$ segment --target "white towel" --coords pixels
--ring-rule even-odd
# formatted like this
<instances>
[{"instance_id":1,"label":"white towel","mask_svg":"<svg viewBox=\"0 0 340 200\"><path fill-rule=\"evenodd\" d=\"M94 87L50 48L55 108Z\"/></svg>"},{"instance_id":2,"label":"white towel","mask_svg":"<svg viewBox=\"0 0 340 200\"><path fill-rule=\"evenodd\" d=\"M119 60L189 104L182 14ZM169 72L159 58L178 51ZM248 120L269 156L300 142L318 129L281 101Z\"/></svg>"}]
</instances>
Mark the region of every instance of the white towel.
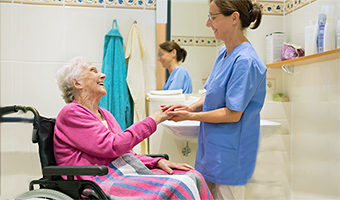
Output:
<instances>
[{"instance_id":1,"label":"white towel","mask_svg":"<svg viewBox=\"0 0 340 200\"><path fill-rule=\"evenodd\" d=\"M150 91L150 94L155 95L162 95L166 96L171 95L179 95L183 93L183 89L179 89L177 90L164 90Z\"/></svg>"},{"instance_id":2,"label":"white towel","mask_svg":"<svg viewBox=\"0 0 340 200\"><path fill-rule=\"evenodd\" d=\"M144 76L143 59L145 52L145 46L141 36L139 28L137 24L138 23L134 23L131 28L128 36L125 53L125 58L128 62L127 81L128 86L134 102L134 122L141 121L146 117L145 106L145 85Z\"/></svg>"}]
</instances>

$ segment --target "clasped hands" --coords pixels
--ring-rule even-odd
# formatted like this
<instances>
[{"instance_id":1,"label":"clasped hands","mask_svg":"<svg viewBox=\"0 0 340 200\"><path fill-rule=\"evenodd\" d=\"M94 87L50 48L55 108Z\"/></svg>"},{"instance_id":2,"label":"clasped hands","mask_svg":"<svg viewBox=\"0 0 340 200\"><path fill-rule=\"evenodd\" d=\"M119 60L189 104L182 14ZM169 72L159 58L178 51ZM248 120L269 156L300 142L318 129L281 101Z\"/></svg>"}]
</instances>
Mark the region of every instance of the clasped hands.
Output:
<instances>
[{"instance_id":1,"label":"clasped hands","mask_svg":"<svg viewBox=\"0 0 340 200\"><path fill-rule=\"evenodd\" d=\"M177 104L173 105L161 105L161 109L149 116L155 120L156 124L158 124L166 120L172 120L177 122L178 121L186 120L190 113L189 111L189 107L185 105ZM187 164L183 163L178 163L170 161L164 159L160 159L157 163L157 167L160 168L169 174L173 174L173 170L171 169L177 169L187 171L195 168Z\"/></svg>"},{"instance_id":2,"label":"clasped hands","mask_svg":"<svg viewBox=\"0 0 340 200\"><path fill-rule=\"evenodd\" d=\"M156 124L158 124L166 120L171 120L176 122L185 120L189 120L190 118L189 106L184 105L180 104L176 104L172 105L161 105L161 109L158 111L149 116L151 117L155 120Z\"/></svg>"}]
</instances>

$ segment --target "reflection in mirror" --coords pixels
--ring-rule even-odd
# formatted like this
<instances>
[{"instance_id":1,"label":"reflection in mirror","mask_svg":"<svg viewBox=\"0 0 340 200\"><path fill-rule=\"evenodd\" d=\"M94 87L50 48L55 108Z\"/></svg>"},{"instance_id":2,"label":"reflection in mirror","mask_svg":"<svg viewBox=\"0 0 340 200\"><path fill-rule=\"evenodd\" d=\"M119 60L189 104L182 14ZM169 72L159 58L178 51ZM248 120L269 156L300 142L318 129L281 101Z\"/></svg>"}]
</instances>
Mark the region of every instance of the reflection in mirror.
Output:
<instances>
[{"instance_id":1,"label":"reflection in mirror","mask_svg":"<svg viewBox=\"0 0 340 200\"><path fill-rule=\"evenodd\" d=\"M163 68L167 69L169 76L166 80L165 84L163 85L162 90L181 90L185 93L192 93L192 83L190 75L186 68L182 64L185 60L187 55L187 51L183 48L179 46L176 42L171 41L167 41L160 44L158 49L157 60L161 63Z\"/></svg>"},{"instance_id":2,"label":"reflection in mirror","mask_svg":"<svg viewBox=\"0 0 340 200\"><path fill-rule=\"evenodd\" d=\"M171 41L177 42L182 47L186 49L187 53L187 57L183 66L187 69L191 77L193 88L192 92L195 93L202 89L206 79L209 75L220 47L222 43L215 40L213 31L205 25L207 20L208 8L209 7L208 0L171 0Z\"/></svg>"}]
</instances>

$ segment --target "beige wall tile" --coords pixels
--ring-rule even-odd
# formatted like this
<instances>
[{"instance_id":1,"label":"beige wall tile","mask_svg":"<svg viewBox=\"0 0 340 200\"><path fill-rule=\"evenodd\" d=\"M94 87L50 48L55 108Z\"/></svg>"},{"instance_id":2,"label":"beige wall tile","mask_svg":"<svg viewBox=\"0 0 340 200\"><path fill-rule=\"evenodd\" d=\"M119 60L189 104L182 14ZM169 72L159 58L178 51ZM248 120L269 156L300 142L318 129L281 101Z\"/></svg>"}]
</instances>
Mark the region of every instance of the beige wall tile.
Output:
<instances>
[{"instance_id":1,"label":"beige wall tile","mask_svg":"<svg viewBox=\"0 0 340 200\"><path fill-rule=\"evenodd\" d=\"M86 56L90 62L101 62L103 58L104 37L107 32L112 28L107 26L107 30L104 29L105 15L104 8L95 8L65 7L63 15L65 19L64 29L65 35L64 41L65 45L65 60L68 60L74 57L79 55ZM118 20L118 28L120 24ZM108 23L112 23L112 21Z\"/></svg>"},{"instance_id":2,"label":"beige wall tile","mask_svg":"<svg viewBox=\"0 0 340 200\"><path fill-rule=\"evenodd\" d=\"M61 93L55 80L56 73L61 66L61 64L52 64L30 63L22 63L22 74L23 72L22 80L24 84L22 86L22 95L23 99L21 104L33 106L37 108L40 114L46 117L56 117L59 112L65 104L63 100L60 95Z\"/></svg>"},{"instance_id":3,"label":"beige wall tile","mask_svg":"<svg viewBox=\"0 0 340 200\"><path fill-rule=\"evenodd\" d=\"M196 17L192 17L195 16L192 12L187 12L190 11L194 11L195 9L196 4L180 2L180 3L176 2L172 2L171 5L172 14L171 15L171 35L186 36L192 36L193 32L194 29L195 31L195 25Z\"/></svg>"},{"instance_id":4,"label":"beige wall tile","mask_svg":"<svg viewBox=\"0 0 340 200\"><path fill-rule=\"evenodd\" d=\"M291 108L290 102L276 102L270 101L272 102L265 102L260 114L262 119L290 119L291 113Z\"/></svg>"},{"instance_id":5,"label":"beige wall tile","mask_svg":"<svg viewBox=\"0 0 340 200\"><path fill-rule=\"evenodd\" d=\"M1 62L1 94L2 92L1 99L1 105L6 105L18 104L22 103L23 99L22 89L22 85L26 83L22 79L23 75L22 70L22 63L14 62L8 61L10 62Z\"/></svg>"},{"instance_id":6,"label":"beige wall tile","mask_svg":"<svg viewBox=\"0 0 340 200\"><path fill-rule=\"evenodd\" d=\"M63 24L64 16L64 11L62 7L26 5L22 5L22 59L26 61L31 61L56 62L64 60L64 22Z\"/></svg>"},{"instance_id":7,"label":"beige wall tile","mask_svg":"<svg viewBox=\"0 0 340 200\"><path fill-rule=\"evenodd\" d=\"M9 60L13 58L13 9L13 5L11 4L5 4L0 7L1 11L1 19L1 27L0 31L1 37L1 43L0 41L1 47L1 60Z\"/></svg>"},{"instance_id":8,"label":"beige wall tile","mask_svg":"<svg viewBox=\"0 0 340 200\"><path fill-rule=\"evenodd\" d=\"M22 25L23 19L23 7L19 4L13 4L13 42L12 40L13 46L13 59L16 60L22 60L23 56L23 34L24 36L23 27L23 23Z\"/></svg>"}]
</instances>

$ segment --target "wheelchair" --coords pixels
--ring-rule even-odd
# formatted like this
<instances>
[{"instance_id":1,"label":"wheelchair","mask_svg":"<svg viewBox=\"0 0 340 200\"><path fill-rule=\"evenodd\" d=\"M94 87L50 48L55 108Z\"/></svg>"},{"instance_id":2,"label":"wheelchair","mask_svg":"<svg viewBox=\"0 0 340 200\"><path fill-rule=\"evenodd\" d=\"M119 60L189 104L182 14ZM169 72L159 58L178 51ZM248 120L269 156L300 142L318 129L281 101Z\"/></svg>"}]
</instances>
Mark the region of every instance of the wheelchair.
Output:
<instances>
[{"instance_id":1,"label":"wheelchair","mask_svg":"<svg viewBox=\"0 0 340 200\"><path fill-rule=\"evenodd\" d=\"M13 105L13 106L0 107L0 123L16 122L31 123L33 124L32 140L33 143L38 143L39 155L43 177L38 180L32 180L29 184L29 191L16 197L17 200L34 199L43 199L64 200L81 199L96 200L94 199L111 200L110 195L104 193L104 192L95 182L86 180L75 180L74 176L84 175L101 176L108 174L108 168L105 166L57 166L54 155L53 144L53 139L55 122L55 118L47 118L39 115L39 113L36 108L28 106ZM2 117L8 114L16 113L19 111L28 112L32 112L34 116L33 119L17 117ZM162 157L169 160L169 156L166 154L154 154L146 156L157 157ZM68 177L65 179L61 176Z\"/></svg>"}]
</instances>

